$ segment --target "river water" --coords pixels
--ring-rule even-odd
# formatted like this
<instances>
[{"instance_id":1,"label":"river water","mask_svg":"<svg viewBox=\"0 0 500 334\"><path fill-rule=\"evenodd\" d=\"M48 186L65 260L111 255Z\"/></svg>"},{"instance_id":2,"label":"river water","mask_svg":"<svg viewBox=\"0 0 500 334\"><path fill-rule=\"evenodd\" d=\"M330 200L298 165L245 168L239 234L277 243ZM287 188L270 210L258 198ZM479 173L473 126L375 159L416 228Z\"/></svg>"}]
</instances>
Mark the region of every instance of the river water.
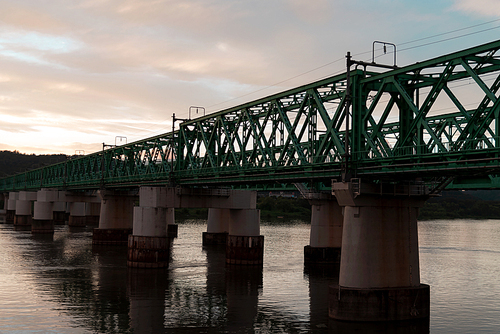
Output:
<instances>
[{"instance_id":1,"label":"river water","mask_svg":"<svg viewBox=\"0 0 500 334\"><path fill-rule=\"evenodd\" d=\"M174 241L170 268L165 270L142 270L126 268L126 247L93 247L91 242L92 228L71 230L65 225L57 226L53 237L36 237L25 231L15 231L12 225L0 224L0 333L321 333L368 332L385 333L425 332L438 333L497 333L500 327L500 220L451 220L419 222L421 281L431 286L431 323L415 325L382 325L339 323L328 319L327 287L339 280L336 272L327 268L303 268L303 247L309 243L309 225L301 222L261 223L261 234L265 236L264 267L259 269L225 265L224 249L201 247L202 232L206 230L206 221L179 221L179 237Z\"/></svg>"}]
</instances>

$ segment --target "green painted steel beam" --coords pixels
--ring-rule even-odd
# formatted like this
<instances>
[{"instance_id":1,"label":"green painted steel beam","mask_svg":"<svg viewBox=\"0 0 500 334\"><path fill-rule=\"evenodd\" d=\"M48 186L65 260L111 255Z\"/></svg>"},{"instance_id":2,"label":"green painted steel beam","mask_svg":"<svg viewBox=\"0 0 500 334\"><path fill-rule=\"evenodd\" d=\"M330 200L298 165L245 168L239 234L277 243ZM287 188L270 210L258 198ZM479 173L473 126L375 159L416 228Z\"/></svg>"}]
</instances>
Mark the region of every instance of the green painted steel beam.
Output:
<instances>
[{"instance_id":1,"label":"green painted steel beam","mask_svg":"<svg viewBox=\"0 0 500 334\"><path fill-rule=\"evenodd\" d=\"M260 188L272 185L314 181L324 185L334 178L340 178L345 158L346 128L349 128L350 148L349 167L354 176L373 182L407 182L418 178L431 183L449 177L456 178L449 187L475 187L498 186L497 178L487 176L500 174L500 70L500 40L407 66L382 72L357 70L350 71L350 96L347 95L347 77L345 73L201 117L180 123L178 130L23 173L0 179L0 191L33 190L44 188L75 189L119 188L136 187L140 185L164 185L253 187ZM451 84L468 79L481 100L475 108L465 108L472 103ZM451 111L441 112L440 99L447 99ZM347 117L346 100L351 100L351 114Z\"/></svg>"}]
</instances>

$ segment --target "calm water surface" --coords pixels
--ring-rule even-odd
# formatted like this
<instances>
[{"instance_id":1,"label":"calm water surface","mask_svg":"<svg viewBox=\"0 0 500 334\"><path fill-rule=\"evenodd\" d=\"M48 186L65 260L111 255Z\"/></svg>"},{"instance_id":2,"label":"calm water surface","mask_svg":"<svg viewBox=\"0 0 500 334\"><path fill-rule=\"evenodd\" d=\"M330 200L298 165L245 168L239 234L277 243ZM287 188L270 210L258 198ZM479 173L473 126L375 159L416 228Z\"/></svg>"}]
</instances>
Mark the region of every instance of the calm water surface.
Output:
<instances>
[{"instance_id":1,"label":"calm water surface","mask_svg":"<svg viewBox=\"0 0 500 334\"><path fill-rule=\"evenodd\" d=\"M220 248L203 248L201 244L202 232L206 230L206 221L179 222L179 237L174 241L170 268L166 270L142 270L126 268L126 247L92 247L91 239L92 229L71 230L66 226L57 226L53 238L33 237L30 232L14 231L12 225L0 224L0 333L279 333L408 332L404 325L376 327L335 322L328 319L327 288L338 280L335 270L319 269L303 269L303 246L309 244L309 225L303 223L261 224L261 234L265 236L264 268L226 267L224 250ZM477 221L457 220L453 221L428 221L419 223L421 282L431 285L431 310L430 333L497 333L500 326L500 220ZM430 332L427 323L424 332Z\"/></svg>"}]
</instances>

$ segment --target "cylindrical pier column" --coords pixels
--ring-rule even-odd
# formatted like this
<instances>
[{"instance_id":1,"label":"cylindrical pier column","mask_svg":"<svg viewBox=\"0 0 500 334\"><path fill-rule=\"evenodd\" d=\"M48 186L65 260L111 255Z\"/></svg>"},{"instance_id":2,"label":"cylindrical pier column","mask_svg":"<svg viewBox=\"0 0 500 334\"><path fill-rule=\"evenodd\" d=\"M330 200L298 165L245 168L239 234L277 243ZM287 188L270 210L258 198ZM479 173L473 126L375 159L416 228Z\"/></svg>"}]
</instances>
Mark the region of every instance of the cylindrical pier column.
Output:
<instances>
[{"instance_id":1,"label":"cylindrical pier column","mask_svg":"<svg viewBox=\"0 0 500 334\"><path fill-rule=\"evenodd\" d=\"M32 204L37 198L37 193L33 192L21 191L19 194L19 198L16 202L16 210L15 214L14 223L15 229L22 230L30 230L32 222Z\"/></svg>"},{"instance_id":2,"label":"cylindrical pier column","mask_svg":"<svg viewBox=\"0 0 500 334\"><path fill-rule=\"evenodd\" d=\"M129 235L128 244L128 266L140 268L163 268L168 267L169 262L170 238L167 237L166 224L166 220L167 208L141 207L134 207L134 222L133 235Z\"/></svg>"},{"instance_id":3,"label":"cylindrical pier column","mask_svg":"<svg viewBox=\"0 0 500 334\"><path fill-rule=\"evenodd\" d=\"M19 193L15 192L9 192L9 196L7 201L6 212L6 223L10 224L14 223L16 207L16 203L19 198Z\"/></svg>"},{"instance_id":4,"label":"cylindrical pier column","mask_svg":"<svg viewBox=\"0 0 500 334\"><path fill-rule=\"evenodd\" d=\"M67 220L66 209L66 202L58 201L54 203L53 208L53 212L54 224L57 225L64 225Z\"/></svg>"},{"instance_id":5,"label":"cylindrical pier column","mask_svg":"<svg viewBox=\"0 0 500 334\"><path fill-rule=\"evenodd\" d=\"M260 210L254 209L231 209L230 212L231 219L229 227L229 233L226 248L226 263L229 264L254 265L263 265L264 241L264 236L260 236Z\"/></svg>"},{"instance_id":6,"label":"cylindrical pier column","mask_svg":"<svg viewBox=\"0 0 500 334\"><path fill-rule=\"evenodd\" d=\"M133 234L129 235L128 244L128 252L127 263L129 267L146 268L164 268L168 267L169 261L171 240L167 235L167 216L168 210L166 207L166 188L162 187L141 187L139 192L140 200L140 207L134 207L133 218Z\"/></svg>"},{"instance_id":7,"label":"cylindrical pier column","mask_svg":"<svg viewBox=\"0 0 500 334\"><path fill-rule=\"evenodd\" d=\"M42 189L36 193L36 200L34 203L34 212L32 226L32 234L54 234L54 227L53 212L54 202L58 200L58 190Z\"/></svg>"},{"instance_id":8,"label":"cylindrical pier column","mask_svg":"<svg viewBox=\"0 0 500 334\"><path fill-rule=\"evenodd\" d=\"M207 228L207 232L203 232L203 246L216 245L226 245L228 237L230 218L230 209L209 208L208 213Z\"/></svg>"},{"instance_id":9,"label":"cylindrical pier column","mask_svg":"<svg viewBox=\"0 0 500 334\"><path fill-rule=\"evenodd\" d=\"M54 232L53 207L53 202L44 202L36 201L34 204L34 215L32 223L32 234L53 234Z\"/></svg>"},{"instance_id":10,"label":"cylindrical pier column","mask_svg":"<svg viewBox=\"0 0 500 334\"><path fill-rule=\"evenodd\" d=\"M84 227L87 225L86 208L86 203L84 202L74 202L70 204L70 212L68 225L71 227Z\"/></svg>"},{"instance_id":11,"label":"cylindrical pier column","mask_svg":"<svg viewBox=\"0 0 500 334\"><path fill-rule=\"evenodd\" d=\"M93 244L120 245L126 245L128 242L128 236L132 234L133 224L133 217L135 196L132 195L125 192L109 191L99 191L99 195L101 199L100 212L99 227L93 230Z\"/></svg>"},{"instance_id":12,"label":"cylindrical pier column","mask_svg":"<svg viewBox=\"0 0 500 334\"><path fill-rule=\"evenodd\" d=\"M15 229L20 230L30 230L32 222L32 204L37 198L37 193L33 192L21 191L18 195L18 199L16 202L16 208L14 220L14 225Z\"/></svg>"},{"instance_id":13,"label":"cylindrical pier column","mask_svg":"<svg viewBox=\"0 0 500 334\"><path fill-rule=\"evenodd\" d=\"M424 204L424 197L367 195L358 196L345 206L341 261L339 277L339 286L330 286L329 311L330 317L341 320L358 321L380 321L417 319L429 317L430 298L428 285L420 283L417 225L418 208Z\"/></svg>"},{"instance_id":14,"label":"cylindrical pier column","mask_svg":"<svg viewBox=\"0 0 500 334\"><path fill-rule=\"evenodd\" d=\"M92 202L88 202L85 207L86 211L85 213L86 217L86 225L91 226L99 226L100 220L101 204L99 203Z\"/></svg>"},{"instance_id":15,"label":"cylindrical pier column","mask_svg":"<svg viewBox=\"0 0 500 334\"><path fill-rule=\"evenodd\" d=\"M15 229L22 230L30 230L32 223L32 201L28 200L16 200L16 207L14 221L14 225Z\"/></svg>"},{"instance_id":16,"label":"cylindrical pier column","mask_svg":"<svg viewBox=\"0 0 500 334\"><path fill-rule=\"evenodd\" d=\"M305 264L340 264L341 249L342 243L342 238L343 218L342 209L339 205L336 200L311 200L311 218L310 245L304 247L304 260Z\"/></svg>"}]
</instances>

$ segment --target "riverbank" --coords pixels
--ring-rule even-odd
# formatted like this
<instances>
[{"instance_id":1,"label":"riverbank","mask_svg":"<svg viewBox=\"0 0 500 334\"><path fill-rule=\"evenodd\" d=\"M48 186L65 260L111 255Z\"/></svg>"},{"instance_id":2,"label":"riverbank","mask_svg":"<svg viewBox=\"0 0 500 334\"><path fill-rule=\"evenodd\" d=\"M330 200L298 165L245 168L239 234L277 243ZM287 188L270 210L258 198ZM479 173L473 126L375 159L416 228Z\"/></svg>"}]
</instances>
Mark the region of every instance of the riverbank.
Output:
<instances>
[{"instance_id":1,"label":"riverbank","mask_svg":"<svg viewBox=\"0 0 500 334\"><path fill-rule=\"evenodd\" d=\"M441 193L440 196L430 198L420 210L418 219L422 221L426 220L447 219L500 219L500 192L495 190L481 191L446 191ZM294 198L272 197L262 197L258 199L257 208L261 210L261 219L266 221L293 220L301 220L305 222L310 222L311 216L311 207L307 200Z\"/></svg>"},{"instance_id":2,"label":"riverbank","mask_svg":"<svg viewBox=\"0 0 500 334\"><path fill-rule=\"evenodd\" d=\"M500 219L500 200L497 200L498 196L498 191L448 191L442 192L440 196L436 197L430 198L421 209L419 215L419 220L448 219Z\"/></svg>"},{"instance_id":3,"label":"riverbank","mask_svg":"<svg viewBox=\"0 0 500 334\"><path fill-rule=\"evenodd\" d=\"M311 207L307 200L295 198L271 197L259 197L257 201L257 209L261 210L260 216L262 220L273 222L274 221L281 221L300 220L305 222L309 222L311 217ZM207 219L208 215L208 209L204 208L196 209L188 209L185 208L181 209L175 209L175 218L181 220L192 219Z\"/></svg>"}]
</instances>

